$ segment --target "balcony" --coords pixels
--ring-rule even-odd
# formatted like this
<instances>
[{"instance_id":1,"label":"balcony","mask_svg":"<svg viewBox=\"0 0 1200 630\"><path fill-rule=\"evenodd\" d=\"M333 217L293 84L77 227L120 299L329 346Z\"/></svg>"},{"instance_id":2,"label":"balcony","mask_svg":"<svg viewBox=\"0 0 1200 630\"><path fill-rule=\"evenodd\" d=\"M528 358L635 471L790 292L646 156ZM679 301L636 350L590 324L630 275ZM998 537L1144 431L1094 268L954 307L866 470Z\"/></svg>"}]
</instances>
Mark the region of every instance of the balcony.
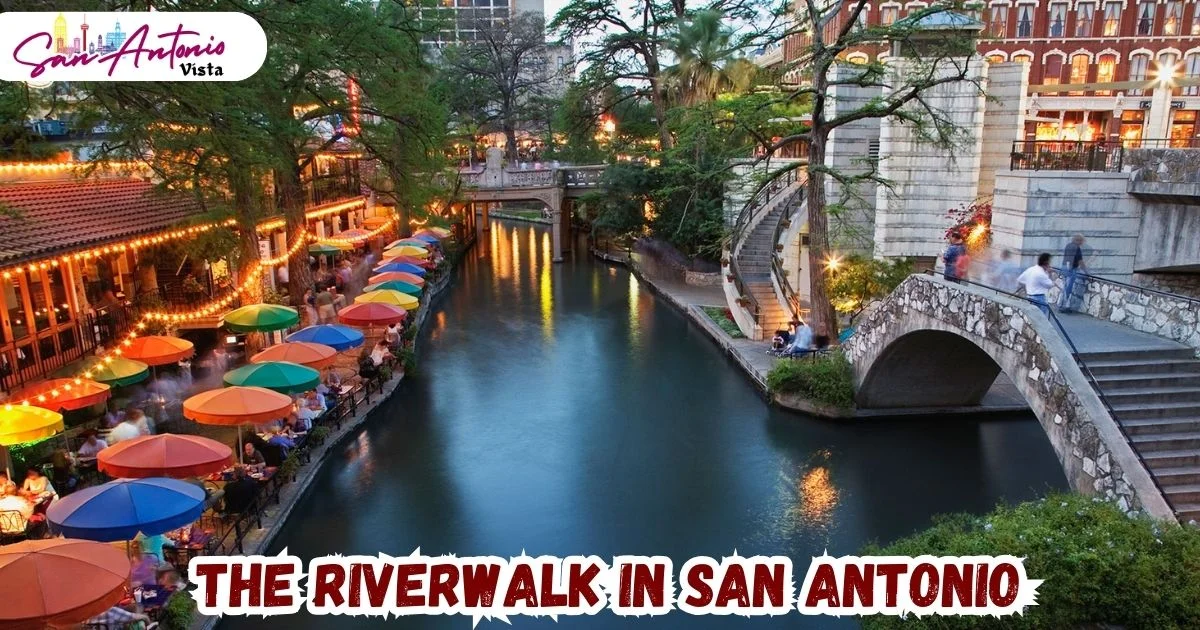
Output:
<instances>
[{"instance_id":1,"label":"balcony","mask_svg":"<svg viewBox=\"0 0 1200 630\"><path fill-rule=\"evenodd\" d=\"M1010 169L1015 171L1034 170L1108 172L1122 172L1124 147L1116 143L1071 141L1015 141L1013 145L1010 161Z\"/></svg>"}]
</instances>

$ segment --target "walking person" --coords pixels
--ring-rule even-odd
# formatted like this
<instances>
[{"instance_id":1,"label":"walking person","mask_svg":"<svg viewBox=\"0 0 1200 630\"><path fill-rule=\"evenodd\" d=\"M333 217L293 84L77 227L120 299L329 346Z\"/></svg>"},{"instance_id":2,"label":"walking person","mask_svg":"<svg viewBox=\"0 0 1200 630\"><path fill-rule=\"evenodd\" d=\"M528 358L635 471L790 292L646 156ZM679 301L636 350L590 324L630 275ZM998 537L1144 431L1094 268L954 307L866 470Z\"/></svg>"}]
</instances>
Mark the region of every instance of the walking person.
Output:
<instances>
[{"instance_id":1,"label":"walking person","mask_svg":"<svg viewBox=\"0 0 1200 630\"><path fill-rule=\"evenodd\" d=\"M1041 253L1038 258L1037 264L1028 268L1016 279L1024 287L1027 297L1034 303L1049 317L1050 313L1050 308L1046 298L1047 291L1054 286L1049 274L1051 259L1051 253Z\"/></svg>"},{"instance_id":2,"label":"walking person","mask_svg":"<svg viewBox=\"0 0 1200 630\"><path fill-rule=\"evenodd\" d=\"M1006 249L1001 252L999 260L993 265L992 272L991 285L995 288L1005 292L1012 293L1017 291L1020 287L1018 280L1021 270L1017 262L1013 259L1011 251Z\"/></svg>"},{"instance_id":3,"label":"walking person","mask_svg":"<svg viewBox=\"0 0 1200 630\"><path fill-rule=\"evenodd\" d=\"M949 280L957 282L965 279L967 253L960 234L956 230L950 234L949 239L950 244L946 249L943 255L944 267L944 276Z\"/></svg>"},{"instance_id":4,"label":"walking person","mask_svg":"<svg viewBox=\"0 0 1200 630\"><path fill-rule=\"evenodd\" d=\"M1064 249L1063 267L1064 271L1064 287L1060 299L1059 312L1069 313L1077 309L1082 300L1082 296L1076 296L1077 281L1081 275L1085 274L1087 270L1083 248L1085 238L1080 234L1075 234L1067 244Z\"/></svg>"}]
</instances>

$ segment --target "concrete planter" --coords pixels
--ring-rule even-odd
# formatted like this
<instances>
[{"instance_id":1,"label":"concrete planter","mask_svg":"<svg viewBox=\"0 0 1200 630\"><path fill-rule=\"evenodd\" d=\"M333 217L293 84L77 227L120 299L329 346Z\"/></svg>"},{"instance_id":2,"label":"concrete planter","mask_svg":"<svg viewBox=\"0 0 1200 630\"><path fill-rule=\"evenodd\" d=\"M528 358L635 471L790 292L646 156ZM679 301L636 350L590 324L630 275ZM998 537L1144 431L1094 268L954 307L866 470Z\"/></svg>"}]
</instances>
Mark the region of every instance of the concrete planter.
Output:
<instances>
[{"instance_id":1,"label":"concrete planter","mask_svg":"<svg viewBox=\"0 0 1200 630\"><path fill-rule=\"evenodd\" d=\"M847 419L855 417L855 409L844 409L814 402L797 394L773 393L772 397L775 403L784 408L827 419Z\"/></svg>"}]
</instances>

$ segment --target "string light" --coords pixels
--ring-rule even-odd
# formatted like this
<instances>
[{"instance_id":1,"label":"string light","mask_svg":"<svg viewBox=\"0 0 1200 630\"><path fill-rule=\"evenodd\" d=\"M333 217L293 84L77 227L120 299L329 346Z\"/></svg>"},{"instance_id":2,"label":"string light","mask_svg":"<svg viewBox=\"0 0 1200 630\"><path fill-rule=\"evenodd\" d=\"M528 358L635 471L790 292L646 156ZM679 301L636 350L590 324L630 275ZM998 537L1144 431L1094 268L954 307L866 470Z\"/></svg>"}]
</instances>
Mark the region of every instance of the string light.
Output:
<instances>
[{"instance_id":1,"label":"string light","mask_svg":"<svg viewBox=\"0 0 1200 630\"><path fill-rule=\"evenodd\" d=\"M148 321L165 321L175 323L181 323L209 317L231 305L236 296L243 294L259 283L266 270L288 261L305 249L310 241L319 240L305 229L287 251L278 256L266 259L260 259L247 273L247 277L228 294L190 312L174 312L152 311L144 313L121 344L127 347L146 329ZM336 237L331 240L354 244L370 240L391 229L395 224L395 219L389 219L385 224L365 234L354 237ZM121 347L116 347L107 355L97 355L98 362L110 366L122 352ZM95 375L94 369L88 369L73 378L77 384L81 384L83 378L90 379ZM62 394L55 390L50 392L51 398L56 398ZM45 402L45 393L38 397L38 402ZM26 405L30 404L30 400L23 400L21 404ZM340 205L353 207L356 203Z\"/></svg>"}]
</instances>

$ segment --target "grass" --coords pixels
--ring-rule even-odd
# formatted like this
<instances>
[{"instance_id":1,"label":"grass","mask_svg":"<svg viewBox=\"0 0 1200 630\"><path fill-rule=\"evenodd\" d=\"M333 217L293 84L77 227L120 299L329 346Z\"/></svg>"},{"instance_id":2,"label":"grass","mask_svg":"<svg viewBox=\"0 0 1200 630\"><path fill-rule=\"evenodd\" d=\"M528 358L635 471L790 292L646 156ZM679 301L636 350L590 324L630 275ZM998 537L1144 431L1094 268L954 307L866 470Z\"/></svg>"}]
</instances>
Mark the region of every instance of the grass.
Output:
<instances>
[{"instance_id":1,"label":"grass","mask_svg":"<svg viewBox=\"0 0 1200 630\"><path fill-rule=\"evenodd\" d=\"M728 309L722 307L702 306L701 308L705 314L727 334L732 338L745 338L740 329L729 313Z\"/></svg>"}]
</instances>

